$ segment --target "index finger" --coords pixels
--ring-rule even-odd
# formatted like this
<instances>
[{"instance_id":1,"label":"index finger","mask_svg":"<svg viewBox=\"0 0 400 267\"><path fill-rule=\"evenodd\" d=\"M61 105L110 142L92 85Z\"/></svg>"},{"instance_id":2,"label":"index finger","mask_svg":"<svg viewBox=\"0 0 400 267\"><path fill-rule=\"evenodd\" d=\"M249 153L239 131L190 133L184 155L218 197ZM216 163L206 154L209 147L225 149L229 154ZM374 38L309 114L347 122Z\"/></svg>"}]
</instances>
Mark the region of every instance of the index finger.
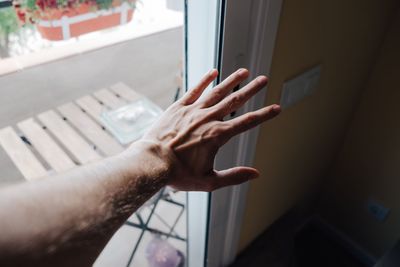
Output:
<instances>
[{"instance_id":1,"label":"index finger","mask_svg":"<svg viewBox=\"0 0 400 267\"><path fill-rule=\"evenodd\" d=\"M233 73L219 84L213 88L213 90L203 99L202 104L203 107L209 107L214 105L222 100L227 95L238 85L246 79L248 78L249 72L247 69L242 68Z\"/></svg>"},{"instance_id":2,"label":"index finger","mask_svg":"<svg viewBox=\"0 0 400 267\"><path fill-rule=\"evenodd\" d=\"M218 75L218 71L215 69L213 69L207 73L202 79L197 86L196 86L185 94L180 100L182 104L187 105L193 104L201 96L203 92L208 86L211 82L213 82Z\"/></svg>"}]
</instances>

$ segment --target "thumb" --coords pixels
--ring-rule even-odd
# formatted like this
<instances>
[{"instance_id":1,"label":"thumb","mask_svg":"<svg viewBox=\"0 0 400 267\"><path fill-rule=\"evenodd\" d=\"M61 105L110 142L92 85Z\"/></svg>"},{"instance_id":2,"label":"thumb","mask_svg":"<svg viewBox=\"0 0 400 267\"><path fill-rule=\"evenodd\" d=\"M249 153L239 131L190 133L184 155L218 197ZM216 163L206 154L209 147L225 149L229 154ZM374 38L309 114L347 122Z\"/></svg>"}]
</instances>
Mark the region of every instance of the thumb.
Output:
<instances>
[{"instance_id":1,"label":"thumb","mask_svg":"<svg viewBox=\"0 0 400 267\"><path fill-rule=\"evenodd\" d=\"M249 180L257 178L259 176L259 172L255 169L250 167L236 167L232 168L220 171L216 171L216 189L227 186L240 184L245 182Z\"/></svg>"}]
</instances>

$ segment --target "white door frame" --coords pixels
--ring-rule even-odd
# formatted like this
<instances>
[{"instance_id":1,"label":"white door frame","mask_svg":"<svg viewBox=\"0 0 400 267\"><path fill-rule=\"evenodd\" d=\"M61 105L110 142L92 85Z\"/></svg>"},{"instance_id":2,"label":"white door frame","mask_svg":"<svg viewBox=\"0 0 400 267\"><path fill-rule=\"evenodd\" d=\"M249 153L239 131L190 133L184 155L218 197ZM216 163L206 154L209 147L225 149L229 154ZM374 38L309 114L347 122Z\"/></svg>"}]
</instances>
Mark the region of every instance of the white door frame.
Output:
<instances>
[{"instance_id":1,"label":"white door frame","mask_svg":"<svg viewBox=\"0 0 400 267\"><path fill-rule=\"evenodd\" d=\"M247 67L251 73L249 80L261 74L269 74L282 4L282 0L186 0L186 40L185 47L187 51L186 82L188 88L193 87L207 70L217 66L220 71L220 79L224 78L239 67ZM229 265L235 258L237 250L248 187L247 183L242 185L221 189L211 194L203 193L188 193L188 267L217 267ZM223 169L238 165L252 166L258 134L258 127L249 132L243 134L227 143L218 153L215 163L216 169ZM265 89L250 100L241 110L237 111L236 116L263 106L266 94Z\"/></svg>"},{"instance_id":2,"label":"white door frame","mask_svg":"<svg viewBox=\"0 0 400 267\"><path fill-rule=\"evenodd\" d=\"M273 52L278 29L280 15L283 0L226 0L224 29L222 49L222 59L220 65L220 71L223 79L239 67L247 67L251 74L248 81L262 74L270 74ZM219 190L211 194L208 236L207 267L226 266L234 261L237 252L248 187L248 183ZM258 127L234 139L221 149L217 157L215 165L217 170L238 165L252 166L254 158L259 128ZM266 90L262 90L245 105L242 109L237 112L236 116L263 107L266 96Z\"/></svg>"}]
</instances>

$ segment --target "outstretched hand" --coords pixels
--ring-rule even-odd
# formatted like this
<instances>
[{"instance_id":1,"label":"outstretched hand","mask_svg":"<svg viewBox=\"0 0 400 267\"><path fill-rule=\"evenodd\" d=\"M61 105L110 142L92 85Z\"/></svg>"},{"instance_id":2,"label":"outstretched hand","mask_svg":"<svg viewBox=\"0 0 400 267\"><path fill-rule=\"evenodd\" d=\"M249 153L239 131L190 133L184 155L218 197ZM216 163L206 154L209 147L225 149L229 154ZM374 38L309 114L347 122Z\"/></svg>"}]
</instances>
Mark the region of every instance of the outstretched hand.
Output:
<instances>
[{"instance_id":1,"label":"outstretched hand","mask_svg":"<svg viewBox=\"0 0 400 267\"><path fill-rule=\"evenodd\" d=\"M269 106L226 121L223 118L240 107L267 84L267 77L260 76L238 91L229 94L238 84L249 76L248 70L240 69L214 88L210 93L202 95L207 86L217 77L217 70L212 70L201 80L199 84L171 106L167 110L142 138L120 154L35 182L16 184L0 191L0 228L3 232L0 236L0 266L22 266L26 265L43 266L91 266L98 255L115 232L144 202L166 185L185 191L210 191L226 186L242 183L259 175L257 169L246 167L236 167L220 171L214 169L214 158L219 148L234 136L278 115L281 108L277 105ZM29 220L29 227L24 223Z\"/></svg>"},{"instance_id":2,"label":"outstretched hand","mask_svg":"<svg viewBox=\"0 0 400 267\"><path fill-rule=\"evenodd\" d=\"M214 69L204 76L198 85L188 92L178 101L171 105L141 140L142 141L154 143L170 151L171 158L164 159L171 171L167 183L170 186L182 191L211 191L226 186L239 184L259 176L259 172L255 168L245 167L235 167L230 169L218 171L214 169L214 161L217 150L232 137L252 128L267 120L271 119L280 113L280 107L276 105L271 105L223 122L224 117L244 105L247 101L267 84L268 80L266 76L259 76L237 92L230 93L236 86L248 78L249 72L245 69L239 69L222 82L213 88L210 93L200 97L209 84L213 82L219 73Z\"/></svg>"}]
</instances>

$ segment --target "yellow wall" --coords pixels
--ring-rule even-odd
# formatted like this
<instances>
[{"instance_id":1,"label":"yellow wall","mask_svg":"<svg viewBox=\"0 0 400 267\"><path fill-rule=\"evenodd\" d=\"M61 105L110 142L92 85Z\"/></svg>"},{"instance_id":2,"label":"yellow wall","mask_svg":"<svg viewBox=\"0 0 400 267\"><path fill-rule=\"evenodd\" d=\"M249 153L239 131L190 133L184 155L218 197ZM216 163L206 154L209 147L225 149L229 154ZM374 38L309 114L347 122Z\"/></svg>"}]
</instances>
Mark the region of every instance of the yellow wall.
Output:
<instances>
[{"instance_id":1,"label":"yellow wall","mask_svg":"<svg viewBox=\"0 0 400 267\"><path fill-rule=\"evenodd\" d=\"M344 231L376 256L381 256L383 252L391 247L400 236L400 112L400 12L397 16L387 36L378 61L372 73L353 121L350 128L343 147L332 170L329 181L325 186L325 190L322 194L324 201L319 210L326 218ZM366 212L366 203L369 198L373 198L392 210L385 222L381 223L377 221Z\"/></svg>"},{"instance_id":2,"label":"yellow wall","mask_svg":"<svg viewBox=\"0 0 400 267\"><path fill-rule=\"evenodd\" d=\"M335 1L307 0L285 0L283 7L273 59L270 83L266 100L267 104L279 102L283 82L319 63L324 64L320 85L315 94L285 111L277 118L261 127L256 154L255 165L262 173L262 177L251 183L248 195L239 246L239 250L243 249L281 215L296 203L298 199L310 191L318 179L327 170L343 140L344 134L367 78L381 46L383 37L394 8L397 4L397 0L349 0Z\"/></svg>"}]
</instances>

